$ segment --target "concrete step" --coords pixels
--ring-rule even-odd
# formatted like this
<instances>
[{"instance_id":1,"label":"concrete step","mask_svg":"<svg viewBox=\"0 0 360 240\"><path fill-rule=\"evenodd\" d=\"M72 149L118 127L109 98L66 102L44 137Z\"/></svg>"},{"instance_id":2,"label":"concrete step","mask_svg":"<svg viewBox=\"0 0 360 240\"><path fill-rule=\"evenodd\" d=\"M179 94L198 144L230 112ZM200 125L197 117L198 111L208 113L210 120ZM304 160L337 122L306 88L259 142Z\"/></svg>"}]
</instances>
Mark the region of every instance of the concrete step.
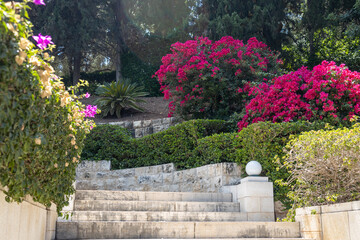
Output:
<instances>
[{"instance_id":1,"label":"concrete step","mask_svg":"<svg viewBox=\"0 0 360 240\"><path fill-rule=\"evenodd\" d=\"M183 221L197 221L201 222L218 221L225 221L229 222L240 221L247 221L247 214L239 212L153 212L131 211L75 211L72 217L72 221L166 221L170 222Z\"/></svg>"},{"instance_id":2,"label":"concrete step","mask_svg":"<svg viewBox=\"0 0 360 240\"><path fill-rule=\"evenodd\" d=\"M200 239L203 240L313 240L315 239L303 238L213 238L209 239ZM104 239L85 239L88 240L106 240ZM164 238L160 240L176 240L174 239L164 239ZM108 240L119 240L117 239L105 239ZM149 240L159 240L157 239L146 239ZM186 240L184 239L175 239L178 240ZM129 239L121 239L124 240L131 240Z\"/></svg>"},{"instance_id":3,"label":"concrete step","mask_svg":"<svg viewBox=\"0 0 360 240\"><path fill-rule=\"evenodd\" d=\"M165 238L181 238L186 239L203 238L293 238L300 238L300 228L299 223L279 222L121 222L117 221L107 222L102 221L86 222L75 221L73 222L57 222L57 240L72 239L114 239Z\"/></svg>"},{"instance_id":4,"label":"concrete step","mask_svg":"<svg viewBox=\"0 0 360 240\"><path fill-rule=\"evenodd\" d=\"M163 201L128 201L106 200L75 200L74 207L74 211L151 211L174 212L240 212L240 204L232 202L185 202Z\"/></svg>"},{"instance_id":5,"label":"concrete step","mask_svg":"<svg viewBox=\"0 0 360 240\"><path fill-rule=\"evenodd\" d=\"M133 191L122 191L94 190L76 190L76 200L105 200L142 201L181 201L210 202L232 202L232 193L209 193L175 192L155 192Z\"/></svg>"}]
</instances>

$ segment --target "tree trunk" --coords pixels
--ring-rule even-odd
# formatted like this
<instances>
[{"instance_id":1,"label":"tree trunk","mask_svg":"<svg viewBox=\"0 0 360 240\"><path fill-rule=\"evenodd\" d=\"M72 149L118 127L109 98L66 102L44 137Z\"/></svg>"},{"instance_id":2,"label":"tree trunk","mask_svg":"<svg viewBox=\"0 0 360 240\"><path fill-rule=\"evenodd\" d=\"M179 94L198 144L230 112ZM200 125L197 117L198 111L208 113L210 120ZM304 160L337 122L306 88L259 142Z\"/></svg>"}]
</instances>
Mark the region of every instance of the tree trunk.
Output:
<instances>
[{"instance_id":1,"label":"tree trunk","mask_svg":"<svg viewBox=\"0 0 360 240\"><path fill-rule=\"evenodd\" d=\"M123 77L122 78L121 67L121 56L123 52L124 42L122 34L123 34L122 28L123 26L122 25L127 23L127 20L125 14L123 5L122 0L116 0L114 6L115 12L116 36L116 45L117 43L116 50L116 57L115 61L116 67L116 82L120 81Z\"/></svg>"},{"instance_id":2,"label":"tree trunk","mask_svg":"<svg viewBox=\"0 0 360 240\"><path fill-rule=\"evenodd\" d=\"M116 82L120 82L118 81L122 80L123 76L122 78L121 67L121 49L118 48L116 55Z\"/></svg>"},{"instance_id":3,"label":"tree trunk","mask_svg":"<svg viewBox=\"0 0 360 240\"><path fill-rule=\"evenodd\" d=\"M73 85L74 85L78 84L80 77L81 60L81 53L82 52L78 51L74 53L73 62Z\"/></svg>"}]
</instances>

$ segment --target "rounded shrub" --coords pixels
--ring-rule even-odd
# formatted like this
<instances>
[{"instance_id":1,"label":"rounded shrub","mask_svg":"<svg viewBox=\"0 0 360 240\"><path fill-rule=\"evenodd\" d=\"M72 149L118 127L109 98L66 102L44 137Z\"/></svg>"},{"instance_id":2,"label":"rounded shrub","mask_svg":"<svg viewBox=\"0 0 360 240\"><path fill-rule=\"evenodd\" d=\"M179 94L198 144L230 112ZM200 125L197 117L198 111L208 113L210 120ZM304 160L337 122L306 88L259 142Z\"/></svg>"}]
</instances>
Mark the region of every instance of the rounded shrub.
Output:
<instances>
[{"instance_id":1,"label":"rounded shrub","mask_svg":"<svg viewBox=\"0 0 360 240\"><path fill-rule=\"evenodd\" d=\"M54 73L53 69L49 63L52 59L47 52L52 49L50 36L37 35L33 37L39 49L27 38L32 35L31 24L27 19L26 2L8 2L0 1L0 61L0 184L4 187L7 201L13 201L21 202L26 195L31 195L34 200L48 206L52 203L56 204L59 212L68 202L67 196L75 192L72 184L75 179L75 170L79 160L85 136L93 125L92 121L84 121L85 115L92 115L89 109L85 110L80 102L74 100L72 93L65 90L64 85Z\"/></svg>"},{"instance_id":2,"label":"rounded shrub","mask_svg":"<svg viewBox=\"0 0 360 240\"><path fill-rule=\"evenodd\" d=\"M292 186L292 190L288 195L293 202L292 210L288 216L293 217L296 208L301 207L321 205L346 202L360 200L360 163L360 125L356 124L351 128L341 128L334 130L325 129L325 130L312 131L303 133L296 138L292 139L288 146L288 151L283 165L291 173L289 179L283 182L285 185Z\"/></svg>"},{"instance_id":3,"label":"rounded shrub","mask_svg":"<svg viewBox=\"0 0 360 240\"><path fill-rule=\"evenodd\" d=\"M172 53L167 55L162 58L162 64L159 69L155 74L160 84L165 99L171 99L169 106L169 116L173 115L175 112L185 119L195 118L222 119L227 119L232 113L241 111L248 97L247 92L251 84L257 84L262 82L266 79L271 79L280 73L281 60L278 59L276 54L269 49L264 43L260 42L255 38L250 38L246 44L229 36L214 42L205 37L199 37L194 40L190 40L184 43L177 42L171 46Z\"/></svg>"},{"instance_id":4,"label":"rounded shrub","mask_svg":"<svg viewBox=\"0 0 360 240\"><path fill-rule=\"evenodd\" d=\"M334 124L344 123L349 124L352 116L360 114L360 73L351 71L343 65L338 66L333 62L322 61L322 64L315 66L311 71L305 67L303 67L296 71L274 78L271 82L261 84L252 88L250 92L254 97L246 106L246 114L238 124L240 130L250 124L262 121L281 122L285 122L301 120L306 120L313 121L320 120Z\"/></svg>"}]
</instances>

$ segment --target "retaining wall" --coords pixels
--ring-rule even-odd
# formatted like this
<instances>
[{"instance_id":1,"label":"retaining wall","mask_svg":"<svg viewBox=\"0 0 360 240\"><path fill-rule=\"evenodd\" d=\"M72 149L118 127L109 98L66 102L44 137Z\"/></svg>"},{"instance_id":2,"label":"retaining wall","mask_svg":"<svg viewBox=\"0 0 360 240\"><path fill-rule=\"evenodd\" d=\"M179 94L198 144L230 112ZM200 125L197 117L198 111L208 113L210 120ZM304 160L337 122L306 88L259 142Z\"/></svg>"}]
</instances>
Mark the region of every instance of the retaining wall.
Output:
<instances>
[{"instance_id":1,"label":"retaining wall","mask_svg":"<svg viewBox=\"0 0 360 240\"><path fill-rule=\"evenodd\" d=\"M2 190L4 189L0 187L0 239L13 240L51 240L55 239L56 220L58 216L56 210L56 205L52 204L51 208L47 208L41 204L33 201L31 197L27 196L23 202L19 204L17 203L9 203L5 201L5 195Z\"/></svg>"},{"instance_id":2,"label":"retaining wall","mask_svg":"<svg viewBox=\"0 0 360 240\"><path fill-rule=\"evenodd\" d=\"M296 209L296 221L300 223L302 237L307 238L311 238L315 240L360 240L360 201L351 202L324 206L316 206Z\"/></svg>"},{"instance_id":3,"label":"retaining wall","mask_svg":"<svg viewBox=\"0 0 360 240\"><path fill-rule=\"evenodd\" d=\"M154 133L155 133L168 129L169 127L174 125L178 123L178 120L177 120L173 117L169 118L165 118L148 120L133 121L113 122L111 122L107 124L114 125L118 125L125 128L129 129L131 132L133 137L138 138Z\"/></svg>"}]
</instances>

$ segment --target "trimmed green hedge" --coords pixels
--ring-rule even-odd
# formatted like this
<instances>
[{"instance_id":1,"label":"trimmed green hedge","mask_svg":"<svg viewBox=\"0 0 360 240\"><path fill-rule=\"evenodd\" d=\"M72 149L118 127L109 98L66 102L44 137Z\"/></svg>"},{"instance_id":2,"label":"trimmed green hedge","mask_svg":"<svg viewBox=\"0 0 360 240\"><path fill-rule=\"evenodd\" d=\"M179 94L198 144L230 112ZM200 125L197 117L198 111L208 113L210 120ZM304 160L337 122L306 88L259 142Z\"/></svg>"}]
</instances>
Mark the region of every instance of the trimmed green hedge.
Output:
<instances>
[{"instance_id":1,"label":"trimmed green hedge","mask_svg":"<svg viewBox=\"0 0 360 240\"><path fill-rule=\"evenodd\" d=\"M192 120L172 127L164 131L143 137L139 139L130 139L128 131L118 126L106 125L97 126L87 137L85 141L85 145L82 155L82 159L103 160L111 160L113 169L129 168L155 165L169 163L173 162L178 169L183 169L196 167L203 165L197 162L197 156L194 151L197 146L200 139L217 133L229 132L230 127L227 122L220 120Z\"/></svg>"}]
</instances>

